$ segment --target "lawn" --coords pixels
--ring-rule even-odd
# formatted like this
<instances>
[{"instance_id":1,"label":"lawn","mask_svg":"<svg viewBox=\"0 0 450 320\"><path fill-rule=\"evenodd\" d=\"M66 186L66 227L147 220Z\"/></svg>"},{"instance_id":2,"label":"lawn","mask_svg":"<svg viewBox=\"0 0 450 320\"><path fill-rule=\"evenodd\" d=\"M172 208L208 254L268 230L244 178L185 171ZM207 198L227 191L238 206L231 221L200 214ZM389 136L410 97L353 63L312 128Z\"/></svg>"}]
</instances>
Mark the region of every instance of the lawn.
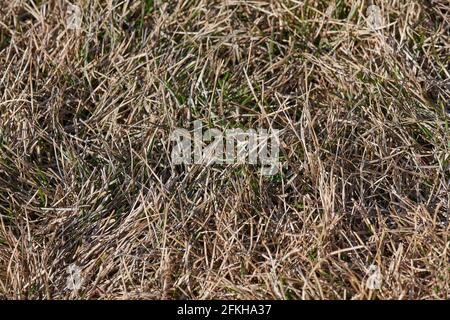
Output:
<instances>
[{"instance_id":1,"label":"lawn","mask_svg":"<svg viewBox=\"0 0 450 320\"><path fill-rule=\"evenodd\" d=\"M450 299L450 5L448 0L327 0L175 0L171 1L93 0L4 0L0 6L0 298L35 299ZM259 163L175 163L171 135L177 128L193 132L195 121L212 130L280 130L277 172L271 175L262 174Z\"/></svg>"}]
</instances>

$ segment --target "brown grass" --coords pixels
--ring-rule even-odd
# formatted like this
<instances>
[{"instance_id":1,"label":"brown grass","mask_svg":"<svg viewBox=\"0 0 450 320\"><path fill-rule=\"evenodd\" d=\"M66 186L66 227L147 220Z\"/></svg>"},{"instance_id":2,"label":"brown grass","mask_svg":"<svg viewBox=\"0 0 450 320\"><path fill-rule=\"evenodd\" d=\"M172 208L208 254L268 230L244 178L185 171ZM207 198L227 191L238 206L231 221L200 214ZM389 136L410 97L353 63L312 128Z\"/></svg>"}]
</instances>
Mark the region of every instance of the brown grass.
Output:
<instances>
[{"instance_id":1,"label":"brown grass","mask_svg":"<svg viewBox=\"0 0 450 320\"><path fill-rule=\"evenodd\" d=\"M382 9L383 26L376 30L368 27L365 10L371 1L227 0L122 1L74 0L83 10L82 30L67 29L66 12L67 2L58 0L0 1L0 298L108 299L112 298L273 299L449 299L450 128L450 1L418 0L373 1ZM192 121L200 119L216 128L282 128L282 171L274 177L262 177L253 165L172 165L170 134L177 127L191 128ZM81 267L84 281L81 291L66 289L67 266L73 263ZM366 285L368 267L373 264L380 268L383 280L380 290L369 290Z\"/></svg>"}]
</instances>

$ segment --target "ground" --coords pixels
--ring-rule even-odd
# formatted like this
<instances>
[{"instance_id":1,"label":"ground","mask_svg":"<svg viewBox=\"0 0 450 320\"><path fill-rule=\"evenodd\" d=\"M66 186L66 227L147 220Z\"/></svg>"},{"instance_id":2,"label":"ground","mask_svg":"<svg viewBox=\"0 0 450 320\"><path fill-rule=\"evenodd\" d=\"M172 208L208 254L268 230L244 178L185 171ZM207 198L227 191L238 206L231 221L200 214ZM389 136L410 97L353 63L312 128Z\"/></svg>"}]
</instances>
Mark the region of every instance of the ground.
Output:
<instances>
[{"instance_id":1,"label":"ground","mask_svg":"<svg viewBox=\"0 0 450 320\"><path fill-rule=\"evenodd\" d=\"M34 299L449 299L450 290L450 191L450 3L446 0L349 1L241 0L108 1L90 0L1 0L0 15L0 298ZM173 144L169 137L176 128L191 130L195 119L214 129L280 129L279 173L264 177L256 164L175 164L171 155Z\"/></svg>"}]
</instances>

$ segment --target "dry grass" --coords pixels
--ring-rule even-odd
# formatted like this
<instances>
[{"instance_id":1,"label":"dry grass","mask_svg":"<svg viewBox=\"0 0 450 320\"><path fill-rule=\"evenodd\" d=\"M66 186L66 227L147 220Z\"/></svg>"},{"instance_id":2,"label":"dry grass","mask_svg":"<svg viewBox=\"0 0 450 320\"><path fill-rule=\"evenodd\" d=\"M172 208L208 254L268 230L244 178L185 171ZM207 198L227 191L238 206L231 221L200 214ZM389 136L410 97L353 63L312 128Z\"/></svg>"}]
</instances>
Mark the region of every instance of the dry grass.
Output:
<instances>
[{"instance_id":1,"label":"dry grass","mask_svg":"<svg viewBox=\"0 0 450 320\"><path fill-rule=\"evenodd\" d=\"M409 0L375 1L382 10L383 26L375 31L367 26L365 1L235 0L119 1L75 0L84 12L81 31L67 29L66 2L59 0L1 1L0 12L0 298L67 298L320 299L449 299L450 113L450 2ZM282 129L281 173L270 178L260 176L257 168L249 165L173 166L169 135L175 127L189 128L197 118L220 129L235 127ZM66 288L67 266L74 263L81 267L85 278L82 290L74 293ZM384 282L379 290L366 289L367 270L372 263L380 268Z\"/></svg>"}]
</instances>

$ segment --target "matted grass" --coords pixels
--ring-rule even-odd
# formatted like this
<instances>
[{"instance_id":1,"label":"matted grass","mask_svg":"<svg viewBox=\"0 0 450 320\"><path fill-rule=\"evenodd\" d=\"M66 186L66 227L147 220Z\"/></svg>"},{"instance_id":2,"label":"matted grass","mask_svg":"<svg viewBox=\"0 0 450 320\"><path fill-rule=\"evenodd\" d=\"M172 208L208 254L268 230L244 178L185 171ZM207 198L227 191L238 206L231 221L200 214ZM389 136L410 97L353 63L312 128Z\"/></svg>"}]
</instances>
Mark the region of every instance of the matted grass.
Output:
<instances>
[{"instance_id":1,"label":"matted grass","mask_svg":"<svg viewBox=\"0 0 450 320\"><path fill-rule=\"evenodd\" d=\"M428 1L411 0L375 1L381 11L382 25L374 30L365 14L370 1L219 0L135 1L74 0L83 13L81 30L68 29L66 12L69 2L53 0L0 2L0 298L108 299L113 298L276 299L449 299L450 114L450 4L448 0ZM195 119L216 128L281 128L281 172L274 177L262 177L254 165L172 165L170 134L176 127L190 128ZM71 291L66 287L68 265L80 266L84 280L81 290ZM380 289L370 290L366 286L370 265L378 267L383 280Z\"/></svg>"}]
</instances>

